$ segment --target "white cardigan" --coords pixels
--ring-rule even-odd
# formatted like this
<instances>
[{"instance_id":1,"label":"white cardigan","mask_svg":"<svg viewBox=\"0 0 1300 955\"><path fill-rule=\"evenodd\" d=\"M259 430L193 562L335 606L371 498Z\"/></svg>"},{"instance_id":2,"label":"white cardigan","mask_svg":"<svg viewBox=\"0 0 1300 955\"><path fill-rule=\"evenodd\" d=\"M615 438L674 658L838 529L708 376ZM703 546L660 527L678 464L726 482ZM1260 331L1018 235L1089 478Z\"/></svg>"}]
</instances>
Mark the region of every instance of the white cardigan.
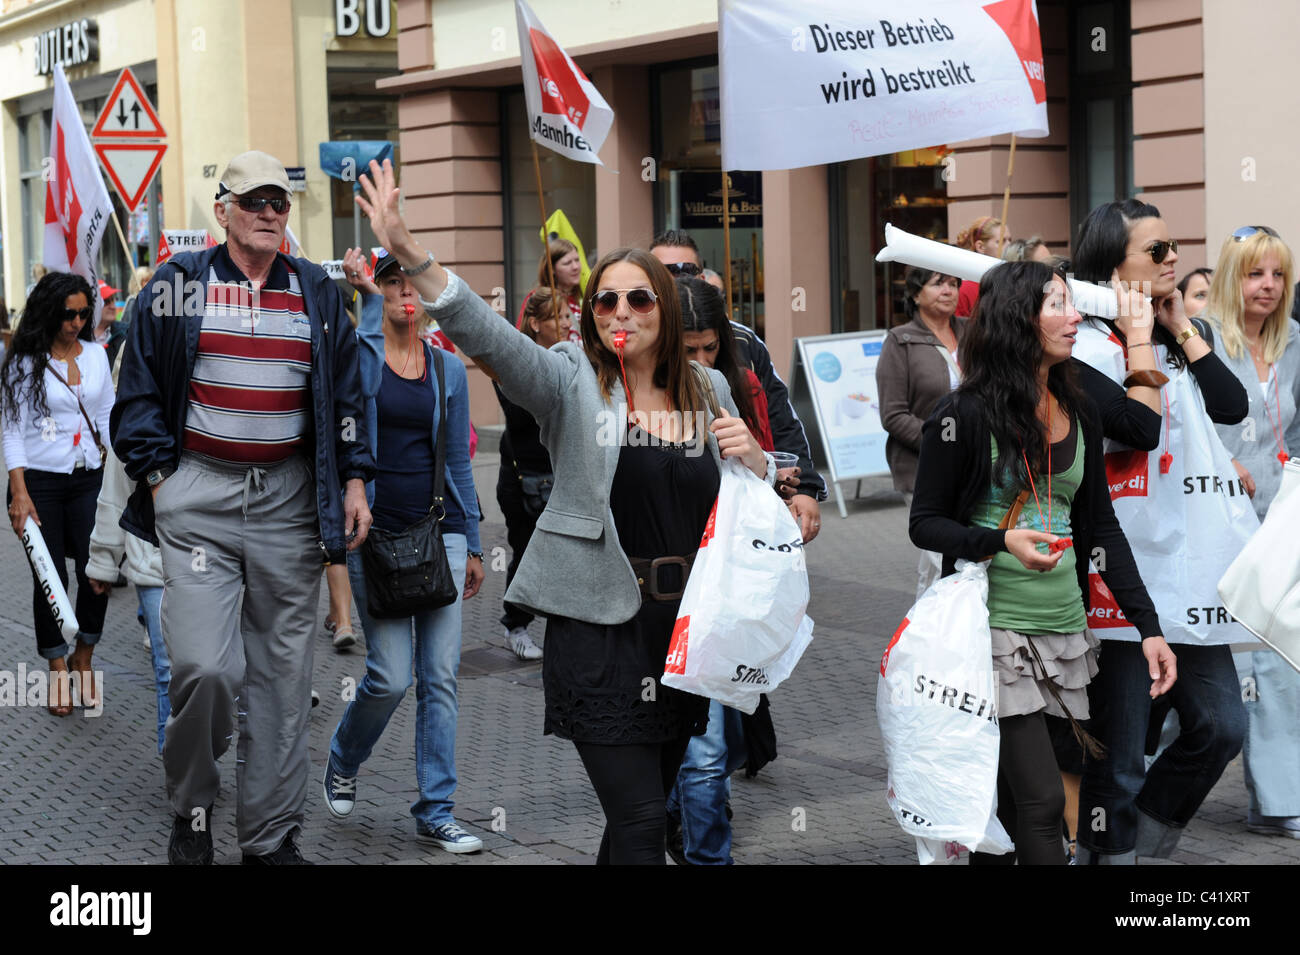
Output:
<instances>
[{"instance_id":1,"label":"white cardigan","mask_svg":"<svg viewBox=\"0 0 1300 955\"><path fill-rule=\"evenodd\" d=\"M80 383L71 389L56 377L51 368L67 377L67 363L52 359L43 376L49 416L36 414L30 396L31 357L16 357L13 368L24 382L19 393L20 405L16 419L6 412L0 420L3 431L3 449L7 469L26 468L70 475L79 461L91 470L102 465L93 435L78 405L77 394L107 447L109 436L109 418L115 397L105 348L94 343L82 342L81 352L75 359L80 375ZM82 439L74 445L74 438L79 431Z\"/></svg>"}]
</instances>

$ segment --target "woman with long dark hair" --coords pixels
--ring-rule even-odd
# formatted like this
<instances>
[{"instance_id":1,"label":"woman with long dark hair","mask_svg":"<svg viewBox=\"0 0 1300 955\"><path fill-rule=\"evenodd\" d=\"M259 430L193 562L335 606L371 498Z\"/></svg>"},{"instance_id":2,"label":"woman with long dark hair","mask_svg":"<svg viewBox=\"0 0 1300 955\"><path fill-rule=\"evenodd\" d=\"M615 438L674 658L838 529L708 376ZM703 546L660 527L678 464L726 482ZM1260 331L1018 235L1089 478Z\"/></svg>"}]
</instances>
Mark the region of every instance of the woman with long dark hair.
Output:
<instances>
[{"instance_id":1,"label":"woman with long dark hair","mask_svg":"<svg viewBox=\"0 0 1300 955\"><path fill-rule=\"evenodd\" d=\"M470 356L493 367L507 396L537 417L555 470L554 486L507 597L548 618L544 661L545 731L573 741L607 817L598 863L665 863L665 802L690 736L703 731L708 700L664 687L660 681L684 583L718 490L722 457L736 457L755 474L775 475L774 462L758 446L737 412L724 377L689 364L684 354L677 289L664 265L642 249L618 249L605 254L590 276L582 317L582 346L567 342L544 350L498 317L460 278L445 270L416 242L399 211L400 194L389 161L362 176L359 201L380 241L393 252L442 330Z\"/></svg>"},{"instance_id":2,"label":"woman with long dark hair","mask_svg":"<svg viewBox=\"0 0 1300 955\"><path fill-rule=\"evenodd\" d=\"M1088 717L1087 685L1097 671L1094 637L1088 630L1088 555L1100 546L1108 554L1104 581L1143 637L1141 648L1149 668L1152 696L1166 691L1175 679L1174 661L1110 503L1102 456L1102 428L1098 410L1079 387L1069 359L1081 317L1073 307L1063 275L1040 263L1015 261L993 268L981 280L977 310L963 343L963 381L956 391L942 399L923 427L909 534L916 546L942 554L945 574L953 571L956 558L979 561L993 554L988 570L988 603L1001 732L998 815L1017 846L1015 856L975 855L973 863L1064 864L1060 827L1065 798L1044 715L1050 714L1076 722Z\"/></svg>"},{"instance_id":3,"label":"woman with long dark hair","mask_svg":"<svg viewBox=\"0 0 1300 955\"><path fill-rule=\"evenodd\" d=\"M1214 586L1234 555L1231 543L1249 532L1223 515L1235 509L1253 521L1230 467L1225 474L1197 473L1217 442L1209 423L1235 424L1248 413L1246 391L1213 352L1211 331L1204 322L1187 318L1176 282L1177 245L1156 207L1130 198L1096 207L1080 227L1072 261L1077 278L1094 282L1113 281L1129 292L1129 305L1115 321L1090 317L1079 330L1077 356L1096 370L1143 393L1163 419L1160 443L1151 451L1112 441L1107 448L1108 479L1120 518L1145 576L1160 585L1153 593L1162 631L1176 650L1182 678L1167 699L1153 701L1145 691L1146 670L1130 620L1097 620L1102 632L1100 675L1089 688L1093 733L1107 751L1105 759L1086 759L1080 798L1080 820L1105 817L1105 827L1080 826L1079 863L1133 864L1138 856L1168 857L1189 820L1241 746L1247 720L1229 646L1244 634L1226 615L1203 614L1200 609L1220 603ZM1179 715L1181 733L1147 771L1144 758L1150 723L1157 730L1171 706ZM1194 533L1207 545L1190 546L1185 536ZM1189 434L1202 435L1193 446Z\"/></svg>"},{"instance_id":4,"label":"woman with long dark hair","mask_svg":"<svg viewBox=\"0 0 1300 955\"><path fill-rule=\"evenodd\" d=\"M101 637L108 597L94 593L85 572L104 464L100 446L107 440L109 416L115 398L105 349L87 346L77 337L93 316L93 292L81 276L60 272L45 273L32 291L0 370L0 420L6 464L9 469L8 512L15 533L21 535L28 516L38 524L63 585L67 586L66 558L73 558L78 585L75 608L79 630L72 655L33 573L33 610L38 652L48 660L52 675L49 702L50 713L62 716L71 712L72 700L66 693L68 669L77 670L83 705L96 696L92 667L93 647Z\"/></svg>"}]
</instances>

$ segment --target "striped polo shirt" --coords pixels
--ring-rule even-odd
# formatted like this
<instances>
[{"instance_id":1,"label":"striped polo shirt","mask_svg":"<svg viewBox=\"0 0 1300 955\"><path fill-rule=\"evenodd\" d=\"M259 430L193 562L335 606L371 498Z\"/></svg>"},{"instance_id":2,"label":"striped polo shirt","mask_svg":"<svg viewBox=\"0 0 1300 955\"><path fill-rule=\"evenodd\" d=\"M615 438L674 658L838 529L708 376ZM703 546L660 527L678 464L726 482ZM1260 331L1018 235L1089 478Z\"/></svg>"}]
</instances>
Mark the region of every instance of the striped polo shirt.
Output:
<instances>
[{"instance_id":1,"label":"striped polo shirt","mask_svg":"<svg viewBox=\"0 0 1300 955\"><path fill-rule=\"evenodd\" d=\"M264 286L256 292L222 246L209 272L205 308L190 390L183 449L237 464L260 465L283 461L296 453L306 436L310 411L311 325L306 314L298 274L278 256Z\"/></svg>"}]
</instances>

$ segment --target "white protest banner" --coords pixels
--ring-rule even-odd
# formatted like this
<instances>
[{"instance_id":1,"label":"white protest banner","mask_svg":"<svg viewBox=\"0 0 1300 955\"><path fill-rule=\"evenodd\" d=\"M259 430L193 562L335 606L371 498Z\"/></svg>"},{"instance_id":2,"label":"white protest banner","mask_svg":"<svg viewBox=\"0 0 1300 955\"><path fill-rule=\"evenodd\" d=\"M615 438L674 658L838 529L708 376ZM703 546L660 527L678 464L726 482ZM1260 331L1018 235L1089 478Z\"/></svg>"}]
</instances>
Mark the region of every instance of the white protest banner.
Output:
<instances>
[{"instance_id":1,"label":"white protest banner","mask_svg":"<svg viewBox=\"0 0 1300 955\"><path fill-rule=\"evenodd\" d=\"M821 0L816 4L791 4L781 0L719 0L719 70L722 125L722 169L786 170L1013 132L1026 137L1047 136L1046 89L1036 8L1033 0L999 0L989 3L960 0Z\"/></svg>"},{"instance_id":2,"label":"white protest banner","mask_svg":"<svg viewBox=\"0 0 1300 955\"><path fill-rule=\"evenodd\" d=\"M597 154L613 122L613 111L593 85L562 48L549 34L524 0L515 0L525 96L531 137L535 142L571 159L603 165Z\"/></svg>"},{"instance_id":3,"label":"white protest banner","mask_svg":"<svg viewBox=\"0 0 1300 955\"><path fill-rule=\"evenodd\" d=\"M112 215L112 205L87 133L61 65L56 64L50 145L45 172L47 185L42 262L48 270L71 272L86 278L93 290L97 289L98 281L95 265L102 240Z\"/></svg>"},{"instance_id":4,"label":"white protest banner","mask_svg":"<svg viewBox=\"0 0 1300 955\"><path fill-rule=\"evenodd\" d=\"M160 265L173 255L183 252L194 252L202 250L216 244L205 229L189 230L182 230L164 229L159 244L155 266Z\"/></svg>"}]
</instances>

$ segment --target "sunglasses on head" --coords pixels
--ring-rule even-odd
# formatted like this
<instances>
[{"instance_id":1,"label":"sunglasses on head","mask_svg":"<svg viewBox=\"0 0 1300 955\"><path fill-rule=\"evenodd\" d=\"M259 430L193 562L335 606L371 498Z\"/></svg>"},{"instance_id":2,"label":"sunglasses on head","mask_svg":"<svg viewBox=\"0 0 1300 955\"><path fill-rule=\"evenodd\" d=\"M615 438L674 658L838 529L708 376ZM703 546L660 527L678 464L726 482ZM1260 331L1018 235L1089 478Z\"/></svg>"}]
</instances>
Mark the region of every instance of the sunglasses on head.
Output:
<instances>
[{"instance_id":1,"label":"sunglasses on head","mask_svg":"<svg viewBox=\"0 0 1300 955\"><path fill-rule=\"evenodd\" d=\"M1171 251L1177 253L1179 248L1179 244L1177 240L1157 240L1150 247L1139 252L1131 253L1135 255L1149 254L1154 264L1159 264L1163 263Z\"/></svg>"},{"instance_id":2,"label":"sunglasses on head","mask_svg":"<svg viewBox=\"0 0 1300 955\"><path fill-rule=\"evenodd\" d=\"M252 213L259 213L268 204L276 214L284 214L290 209L291 203L288 198L273 198L246 196L235 197L237 203L242 210Z\"/></svg>"},{"instance_id":3,"label":"sunglasses on head","mask_svg":"<svg viewBox=\"0 0 1300 955\"><path fill-rule=\"evenodd\" d=\"M602 318L610 316L616 311L620 298L625 297L632 311L639 314L648 314L656 306L657 298L654 292L647 288L635 288L633 289L618 290L610 289L601 291L592 296L591 300L593 315Z\"/></svg>"},{"instance_id":4,"label":"sunglasses on head","mask_svg":"<svg viewBox=\"0 0 1300 955\"><path fill-rule=\"evenodd\" d=\"M702 274L702 268L694 263L684 262L678 262L664 265L673 276L687 276L694 277Z\"/></svg>"},{"instance_id":5,"label":"sunglasses on head","mask_svg":"<svg viewBox=\"0 0 1300 955\"><path fill-rule=\"evenodd\" d=\"M1235 241L1239 242L1256 234L1261 233L1274 237L1280 237L1278 233L1270 227L1266 226L1244 226L1236 230L1232 233L1232 237Z\"/></svg>"},{"instance_id":6,"label":"sunglasses on head","mask_svg":"<svg viewBox=\"0 0 1300 955\"><path fill-rule=\"evenodd\" d=\"M78 320L89 321L92 317L94 312L92 307L88 306L80 309L64 309L64 321L71 321Z\"/></svg>"}]
</instances>

